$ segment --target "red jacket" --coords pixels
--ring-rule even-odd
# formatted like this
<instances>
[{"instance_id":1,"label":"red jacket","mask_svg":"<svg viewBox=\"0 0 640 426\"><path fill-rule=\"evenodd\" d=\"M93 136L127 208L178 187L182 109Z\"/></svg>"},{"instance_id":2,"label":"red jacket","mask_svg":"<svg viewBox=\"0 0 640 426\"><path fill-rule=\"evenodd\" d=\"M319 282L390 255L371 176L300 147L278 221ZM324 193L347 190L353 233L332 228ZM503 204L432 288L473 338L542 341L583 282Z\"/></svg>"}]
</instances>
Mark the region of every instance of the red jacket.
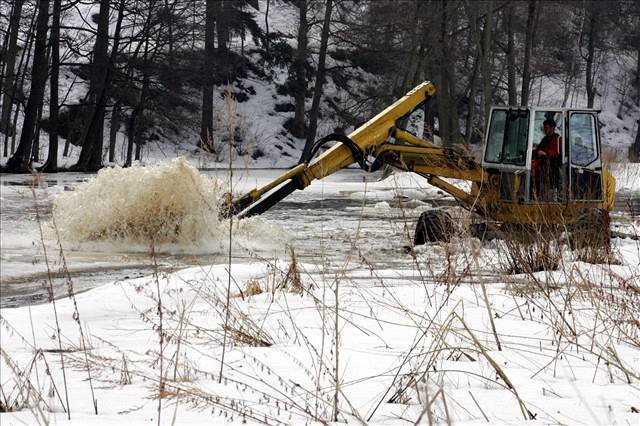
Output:
<instances>
[{"instance_id":1,"label":"red jacket","mask_svg":"<svg viewBox=\"0 0 640 426\"><path fill-rule=\"evenodd\" d=\"M532 176L536 176L540 167L540 161L544 158L549 159L552 164L556 162L560 154L560 147L561 139L559 135L554 133L552 136L545 136L534 150L533 152L532 167L531 172ZM541 152L545 153L547 155L542 157Z\"/></svg>"}]
</instances>

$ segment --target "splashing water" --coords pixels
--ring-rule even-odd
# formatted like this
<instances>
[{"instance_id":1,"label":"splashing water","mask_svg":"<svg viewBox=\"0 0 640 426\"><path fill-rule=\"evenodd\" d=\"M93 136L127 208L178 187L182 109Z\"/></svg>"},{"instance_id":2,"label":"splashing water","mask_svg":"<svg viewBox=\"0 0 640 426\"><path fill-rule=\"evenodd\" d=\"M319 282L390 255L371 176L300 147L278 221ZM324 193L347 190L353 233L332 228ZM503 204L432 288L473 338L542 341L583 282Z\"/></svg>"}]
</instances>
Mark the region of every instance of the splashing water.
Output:
<instances>
[{"instance_id":1,"label":"splashing water","mask_svg":"<svg viewBox=\"0 0 640 426\"><path fill-rule=\"evenodd\" d=\"M55 201L53 207L53 216L62 241L81 244L90 243L93 249L105 250L146 251L153 245L155 251L169 253L207 253L224 251L228 236L228 221L218 219L219 204L223 194L222 182L202 175L181 157L170 163L147 167L137 165L127 168L114 167L100 170L97 177L81 185L74 191L60 195ZM281 228L258 219L249 219L233 224L234 243L254 249L261 245L285 240L284 232Z\"/></svg>"}]
</instances>

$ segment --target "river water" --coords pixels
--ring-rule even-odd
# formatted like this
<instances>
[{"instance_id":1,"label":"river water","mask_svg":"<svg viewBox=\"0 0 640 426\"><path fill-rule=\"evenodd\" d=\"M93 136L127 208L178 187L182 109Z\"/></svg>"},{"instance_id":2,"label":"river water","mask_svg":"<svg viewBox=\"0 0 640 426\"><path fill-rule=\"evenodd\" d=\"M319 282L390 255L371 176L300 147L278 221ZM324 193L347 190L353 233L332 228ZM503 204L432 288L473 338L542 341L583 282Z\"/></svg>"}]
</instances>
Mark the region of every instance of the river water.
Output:
<instances>
[{"instance_id":1,"label":"river water","mask_svg":"<svg viewBox=\"0 0 640 426\"><path fill-rule=\"evenodd\" d=\"M412 238L415 221L422 210L437 206L454 206L453 200L431 187L420 177L404 174L378 182L379 176L349 168L315 183L303 191L296 191L263 215L261 219L283 227L288 241L279 241L273 245L233 249L233 263L289 257L289 250L285 246L292 246L300 261L321 266L328 273L340 271L347 260L357 258L382 270L410 269L413 261L403 250ZM0 200L1 260L0 307L6 307L45 302L48 297L48 285L51 273L56 298L66 293L59 245L48 236L41 238L40 226L50 220L53 200L60 194L71 191L93 175L65 173L44 176L41 183L34 186L34 177L26 175L4 175L0 177ZM62 252L76 293L113 281L143 276L152 273L154 262L148 253L130 252L123 248L92 250L85 246L81 251L64 248ZM161 271L170 271L191 266L227 263L227 253L189 253L188 249L177 255L161 254L155 259ZM271 169L234 170L234 190L240 194L268 182L284 171ZM616 208L625 218L640 214L640 196L629 193L618 196ZM228 179L228 171L202 170L203 174Z\"/></svg>"},{"instance_id":2,"label":"river water","mask_svg":"<svg viewBox=\"0 0 640 426\"><path fill-rule=\"evenodd\" d=\"M326 265L338 265L348 256L366 256L368 261L394 268L410 262L406 255L395 256L403 251L420 210L436 204L452 204L450 199L432 190L420 195L433 202L416 202L416 183L394 182L376 185L379 175L366 174L359 170L344 170L312 185L304 191L297 191L262 215L260 219L282 226L288 239L271 245L233 249L233 263L290 257L288 246L292 246L300 261ZM44 176L38 184L30 175L4 175L0 177L1 265L0 306L6 307L47 301L50 273L56 282L63 282L64 269L61 265L59 244L45 232L41 239L40 228L50 220L53 201L56 196L75 189L79 185L94 176L85 174L64 173ZM120 247L116 250L105 249L93 250L85 245L80 251L63 247L64 258L76 293L108 282L148 275L153 271L154 263L148 253L130 252ZM227 253L202 254L201 249L193 253L182 247L180 255L160 254L155 260L163 272L190 266L227 263ZM271 181L284 171L271 169L234 170L234 192L242 193ZM203 174L228 180L228 171L202 170ZM56 297L67 293L66 285L54 285Z\"/></svg>"}]
</instances>

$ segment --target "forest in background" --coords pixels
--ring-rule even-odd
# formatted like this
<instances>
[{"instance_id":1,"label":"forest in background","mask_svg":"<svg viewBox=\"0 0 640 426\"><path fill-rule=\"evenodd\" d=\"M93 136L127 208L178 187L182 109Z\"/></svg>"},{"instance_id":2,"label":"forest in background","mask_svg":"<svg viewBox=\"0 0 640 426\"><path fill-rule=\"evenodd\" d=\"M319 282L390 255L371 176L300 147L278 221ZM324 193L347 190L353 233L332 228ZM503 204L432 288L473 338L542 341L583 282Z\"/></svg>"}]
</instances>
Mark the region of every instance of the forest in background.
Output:
<instances>
[{"instance_id":1,"label":"forest in background","mask_svg":"<svg viewBox=\"0 0 640 426\"><path fill-rule=\"evenodd\" d=\"M612 64L619 70L613 85L617 101L614 113L620 118L637 113L640 103L640 3L635 1L353 0L4 0L0 8L1 89L0 130L3 172L28 172L35 167L48 172L62 170L57 161L74 147L80 149L76 163L65 170L94 171L108 164L129 165L140 158L142 148L169 128L177 138L184 129L198 129L193 148L215 155L232 144L237 154L259 159L269 147L265 144L248 149L240 128L222 134L216 122L225 114L216 98L222 89L240 104L255 95L254 80L274 87L282 102L273 104L275 112L286 113L281 132L303 159L317 136L319 122L330 117L339 131L358 125L424 79L433 80L439 92L424 108L423 137L438 136L445 146L480 144L489 107L494 104L527 105L541 103L543 83L535 93L535 82L554 81L553 96L558 106L595 107L599 80ZM636 142L628 151L632 160L640 155L640 137L635 136ZM124 154L118 159L116 145L119 133L124 139ZM46 135L46 156L42 157L40 135ZM336 92L349 102L339 102Z\"/></svg>"}]
</instances>

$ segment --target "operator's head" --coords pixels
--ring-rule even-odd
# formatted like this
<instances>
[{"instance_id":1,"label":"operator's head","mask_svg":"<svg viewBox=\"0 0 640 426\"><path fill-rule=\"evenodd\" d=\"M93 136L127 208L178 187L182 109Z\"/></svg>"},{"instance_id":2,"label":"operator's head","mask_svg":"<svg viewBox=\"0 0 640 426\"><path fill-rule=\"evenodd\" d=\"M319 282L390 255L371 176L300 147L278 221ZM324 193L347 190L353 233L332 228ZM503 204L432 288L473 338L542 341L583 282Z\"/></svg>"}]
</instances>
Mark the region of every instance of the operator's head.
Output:
<instances>
[{"instance_id":1,"label":"operator's head","mask_svg":"<svg viewBox=\"0 0 640 426\"><path fill-rule=\"evenodd\" d=\"M543 126L545 135L550 136L554 133L556 125L556 123L553 119L549 118L543 122Z\"/></svg>"}]
</instances>

